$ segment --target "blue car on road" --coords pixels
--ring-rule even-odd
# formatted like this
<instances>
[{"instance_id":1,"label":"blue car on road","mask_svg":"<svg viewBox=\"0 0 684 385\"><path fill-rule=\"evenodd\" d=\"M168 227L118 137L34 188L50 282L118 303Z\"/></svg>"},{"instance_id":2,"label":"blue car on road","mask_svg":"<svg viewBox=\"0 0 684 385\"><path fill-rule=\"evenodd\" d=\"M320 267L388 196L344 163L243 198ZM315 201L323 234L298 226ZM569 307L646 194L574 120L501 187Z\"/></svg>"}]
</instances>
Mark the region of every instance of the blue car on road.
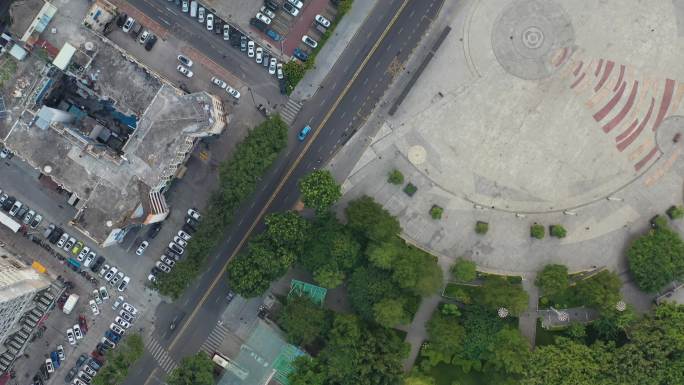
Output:
<instances>
[{"instance_id":1,"label":"blue car on road","mask_svg":"<svg viewBox=\"0 0 684 385\"><path fill-rule=\"evenodd\" d=\"M112 330L108 330L105 332L105 336L109 339L115 343L118 343L121 337L117 334L111 331Z\"/></svg>"},{"instance_id":2,"label":"blue car on road","mask_svg":"<svg viewBox=\"0 0 684 385\"><path fill-rule=\"evenodd\" d=\"M277 42L282 40L283 39L282 36L275 31L271 29L269 29L266 31L266 35L273 40Z\"/></svg>"},{"instance_id":3,"label":"blue car on road","mask_svg":"<svg viewBox=\"0 0 684 385\"><path fill-rule=\"evenodd\" d=\"M304 140L311 130L311 127L308 125L304 126L298 135L298 139L301 141L305 141Z\"/></svg>"}]
</instances>

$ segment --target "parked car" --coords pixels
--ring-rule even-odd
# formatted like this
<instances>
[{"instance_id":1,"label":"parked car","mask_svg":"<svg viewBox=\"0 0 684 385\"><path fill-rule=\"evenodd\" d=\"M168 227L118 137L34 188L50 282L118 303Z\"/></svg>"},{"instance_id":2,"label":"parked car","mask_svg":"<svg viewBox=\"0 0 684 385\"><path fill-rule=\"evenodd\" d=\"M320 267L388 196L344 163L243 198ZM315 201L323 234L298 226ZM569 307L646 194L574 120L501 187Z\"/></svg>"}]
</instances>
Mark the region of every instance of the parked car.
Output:
<instances>
[{"instance_id":1,"label":"parked car","mask_svg":"<svg viewBox=\"0 0 684 385\"><path fill-rule=\"evenodd\" d=\"M97 289L93 289L92 295L93 293L93 298L98 305L102 304L102 302L103 302L98 290Z\"/></svg>"},{"instance_id":2,"label":"parked car","mask_svg":"<svg viewBox=\"0 0 684 385\"><path fill-rule=\"evenodd\" d=\"M72 237L70 237L68 241L66 243L63 248L66 251L70 251L76 242L76 239Z\"/></svg>"},{"instance_id":3,"label":"parked car","mask_svg":"<svg viewBox=\"0 0 684 385\"><path fill-rule=\"evenodd\" d=\"M76 341L73 330L74 329L68 328L66 332L67 337L69 344L74 345L76 344Z\"/></svg>"},{"instance_id":4,"label":"parked car","mask_svg":"<svg viewBox=\"0 0 684 385\"><path fill-rule=\"evenodd\" d=\"M149 242L145 240L146 241L141 242L136 251L136 255L141 256L143 255L147 247L149 246Z\"/></svg>"},{"instance_id":5,"label":"parked car","mask_svg":"<svg viewBox=\"0 0 684 385\"><path fill-rule=\"evenodd\" d=\"M277 59L275 58L271 58L270 61L269 70L269 74L274 75L276 74L277 63Z\"/></svg>"},{"instance_id":6,"label":"parked car","mask_svg":"<svg viewBox=\"0 0 684 385\"><path fill-rule=\"evenodd\" d=\"M41 222L43 218L42 215L38 214L36 214L30 224L30 226L32 229L36 229L37 227Z\"/></svg>"},{"instance_id":7,"label":"parked car","mask_svg":"<svg viewBox=\"0 0 684 385\"><path fill-rule=\"evenodd\" d=\"M105 281L109 281L117 274L118 270L116 267L111 267L111 268L103 277Z\"/></svg>"},{"instance_id":8,"label":"parked car","mask_svg":"<svg viewBox=\"0 0 684 385\"><path fill-rule=\"evenodd\" d=\"M122 318L128 322L133 323L135 319L133 315L129 313L124 310L120 310L119 314Z\"/></svg>"},{"instance_id":9,"label":"parked car","mask_svg":"<svg viewBox=\"0 0 684 385\"><path fill-rule=\"evenodd\" d=\"M245 35L240 35L240 49L242 52L246 52L247 48L247 39Z\"/></svg>"},{"instance_id":10,"label":"parked car","mask_svg":"<svg viewBox=\"0 0 684 385\"><path fill-rule=\"evenodd\" d=\"M166 273L169 273L171 270L171 268L162 262L161 261L157 261L155 264L156 267L160 270Z\"/></svg>"},{"instance_id":11,"label":"parked car","mask_svg":"<svg viewBox=\"0 0 684 385\"><path fill-rule=\"evenodd\" d=\"M35 214L35 212L34 210L30 210L24 215L23 219L23 223L27 225L29 225Z\"/></svg>"},{"instance_id":12,"label":"parked car","mask_svg":"<svg viewBox=\"0 0 684 385\"><path fill-rule=\"evenodd\" d=\"M87 255L83 263L83 266L88 267L90 266L95 259L96 255L96 253L92 251L90 251Z\"/></svg>"},{"instance_id":13,"label":"parked car","mask_svg":"<svg viewBox=\"0 0 684 385\"><path fill-rule=\"evenodd\" d=\"M107 290L105 286L101 286L99 289L99 294L103 301L105 301L109 299L109 295Z\"/></svg>"},{"instance_id":14,"label":"parked car","mask_svg":"<svg viewBox=\"0 0 684 385\"><path fill-rule=\"evenodd\" d=\"M73 329L74 335L77 340L79 340L83 338L83 334L82 333L79 325L77 324L76 323L73 327Z\"/></svg>"},{"instance_id":15,"label":"parked car","mask_svg":"<svg viewBox=\"0 0 684 385\"><path fill-rule=\"evenodd\" d=\"M278 9L279 5L275 0L264 0L264 5L269 9L275 12Z\"/></svg>"},{"instance_id":16,"label":"parked car","mask_svg":"<svg viewBox=\"0 0 684 385\"><path fill-rule=\"evenodd\" d=\"M152 239L156 237L159 233L162 227L162 224L160 223L155 223L151 225L147 232L147 237Z\"/></svg>"},{"instance_id":17,"label":"parked car","mask_svg":"<svg viewBox=\"0 0 684 385\"><path fill-rule=\"evenodd\" d=\"M187 242L181 238L177 236L174 236L173 241L173 242L177 244L183 248L186 248L187 246Z\"/></svg>"},{"instance_id":18,"label":"parked car","mask_svg":"<svg viewBox=\"0 0 684 385\"><path fill-rule=\"evenodd\" d=\"M122 296L118 296L114 303L113 302L112 308L113 310L117 310L119 306L123 303L124 299Z\"/></svg>"},{"instance_id":19,"label":"parked car","mask_svg":"<svg viewBox=\"0 0 684 385\"><path fill-rule=\"evenodd\" d=\"M206 17L206 26L207 30L212 31L214 26L214 17L212 13L208 13Z\"/></svg>"},{"instance_id":20,"label":"parked car","mask_svg":"<svg viewBox=\"0 0 684 385\"><path fill-rule=\"evenodd\" d=\"M193 72L187 68L181 65L178 65L177 68L178 71L182 74L189 78L193 76Z\"/></svg>"},{"instance_id":21,"label":"parked car","mask_svg":"<svg viewBox=\"0 0 684 385\"><path fill-rule=\"evenodd\" d=\"M302 38L302 42L308 46L315 49L317 47L318 43L308 35L304 35Z\"/></svg>"},{"instance_id":22,"label":"parked car","mask_svg":"<svg viewBox=\"0 0 684 385\"><path fill-rule=\"evenodd\" d=\"M166 255L175 259L174 260L178 261L181 259L181 255L167 248L166 252L165 250L165 255Z\"/></svg>"},{"instance_id":23,"label":"parked car","mask_svg":"<svg viewBox=\"0 0 684 385\"><path fill-rule=\"evenodd\" d=\"M230 28L228 24L224 24L223 27L223 39L224 41L228 41L230 38Z\"/></svg>"},{"instance_id":24,"label":"parked car","mask_svg":"<svg viewBox=\"0 0 684 385\"><path fill-rule=\"evenodd\" d=\"M278 63L277 66L277 78L280 79L284 79L283 66L283 64L282 63Z\"/></svg>"},{"instance_id":25,"label":"parked car","mask_svg":"<svg viewBox=\"0 0 684 385\"><path fill-rule=\"evenodd\" d=\"M130 277L126 276L122 279L122 280L117 289L119 292L123 292L127 287L130 281Z\"/></svg>"},{"instance_id":26,"label":"parked car","mask_svg":"<svg viewBox=\"0 0 684 385\"><path fill-rule=\"evenodd\" d=\"M63 233L61 237L59 239L56 245L58 246L56 247L62 248L64 247L66 243L69 238L69 234L67 233Z\"/></svg>"},{"instance_id":27,"label":"parked car","mask_svg":"<svg viewBox=\"0 0 684 385\"><path fill-rule=\"evenodd\" d=\"M212 77L211 80L212 83L217 86L223 89L225 89L227 85L226 82L216 77Z\"/></svg>"},{"instance_id":28,"label":"parked car","mask_svg":"<svg viewBox=\"0 0 684 385\"><path fill-rule=\"evenodd\" d=\"M255 55L255 45L254 41L250 40L248 43L248 52L247 50L248 57L253 58Z\"/></svg>"},{"instance_id":29,"label":"parked car","mask_svg":"<svg viewBox=\"0 0 684 385\"><path fill-rule=\"evenodd\" d=\"M293 55L297 58L302 61L307 61L309 56L305 52L298 48L295 48L293 52Z\"/></svg>"},{"instance_id":30,"label":"parked car","mask_svg":"<svg viewBox=\"0 0 684 385\"><path fill-rule=\"evenodd\" d=\"M191 235L190 235L182 230L179 230L177 234L179 237L186 241L188 241L191 239Z\"/></svg>"},{"instance_id":31,"label":"parked car","mask_svg":"<svg viewBox=\"0 0 684 385\"><path fill-rule=\"evenodd\" d=\"M157 39L156 35L152 34L151 33L144 46L144 47L147 51L151 51L157 41Z\"/></svg>"},{"instance_id":32,"label":"parked car","mask_svg":"<svg viewBox=\"0 0 684 385\"><path fill-rule=\"evenodd\" d=\"M22 205L21 201L16 200L9 210L9 214L12 216L15 216L18 212L21 209Z\"/></svg>"},{"instance_id":33,"label":"parked car","mask_svg":"<svg viewBox=\"0 0 684 385\"><path fill-rule=\"evenodd\" d=\"M199 7L198 10L198 22L203 23L204 23L205 19L205 10L203 7Z\"/></svg>"},{"instance_id":34,"label":"parked car","mask_svg":"<svg viewBox=\"0 0 684 385\"><path fill-rule=\"evenodd\" d=\"M118 334L110 330L106 330L105 333L105 337L115 343L118 343L121 338L122 337Z\"/></svg>"},{"instance_id":35,"label":"parked car","mask_svg":"<svg viewBox=\"0 0 684 385\"><path fill-rule=\"evenodd\" d=\"M127 329L131 326L130 323L120 317L117 316L115 319L115 323L119 325L125 329Z\"/></svg>"},{"instance_id":36,"label":"parked car","mask_svg":"<svg viewBox=\"0 0 684 385\"><path fill-rule=\"evenodd\" d=\"M266 24L266 25L270 25L272 21L269 17L260 12L258 12L255 17L259 20Z\"/></svg>"},{"instance_id":37,"label":"parked car","mask_svg":"<svg viewBox=\"0 0 684 385\"><path fill-rule=\"evenodd\" d=\"M283 40L283 38L280 34L275 31L271 29L269 29L265 32L268 37L277 42Z\"/></svg>"},{"instance_id":38,"label":"parked car","mask_svg":"<svg viewBox=\"0 0 684 385\"><path fill-rule=\"evenodd\" d=\"M189 10L189 1L187 0L182 0L182 12L187 13Z\"/></svg>"},{"instance_id":39,"label":"parked car","mask_svg":"<svg viewBox=\"0 0 684 385\"><path fill-rule=\"evenodd\" d=\"M283 3L282 8L287 12L294 17L298 16L300 10L288 2L284 2L286 3Z\"/></svg>"},{"instance_id":40,"label":"parked car","mask_svg":"<svg viewBox=\"0 0 684 385\"><path fill-rule=\"evenodd\" d=\"M287 2L291 4L297 8L300 9L302 9L303 5L303 2L299 0L287 0Z\"/></svg>"},{"instance_id":41,"label":"parked car","mask_svg":"<svg viewBox=\"0 0 684 385\"><path fill-rule=\"evenodd\" d=\"M175 261L172 259L164 255L162 255L160 259L163 262L171 268L173 268L175 264Z\"/></svg>"},{"instance_id":42,"label":"parked car","mask_svg":"<svg viewBox=\"0 0 684 385\"><path fill-rule=\"evenodd\" d=\"M128 303L124 303L122 307L125 311L134 316L135 316L138 314L138 310L133 306Z\"/></svg>"},{"instance_id":43,"label":"parked car","mask_svg":"<svg viewBox=\"0 0 684 385\"><path fill-rule=\"evenodd\" d=\"M168 246L171 250L181 255L184 253L184 249L180 246L174 243L175 242L170 242Z\"/></svg>"},{"instance_id":44,"label":"parked car","mask_svg":"<svg viewBox=\"0 0 684 385\"><path fill-rule=\"evenodd\" d=\"M187 57L183 55L178 55L177 58L180 63L189 68L193 66L193 61Z\"/></svg>"},{"instance_id":45,"label":"parked car","mask_svg":"<svg viewBox=\"0 0 684 385\"><path fill-rule=\"evenodd\" d=\"M59 359L62 361L66 360L65 359L65 353L64 349L62 345L58 345L57 347L57 351Z\"/></svg>"},{"instance_id":46,"label":"parked car","mask_svg":"<svg viewBox=\"0 0 684 385\"><path fill-rule=\"evenodd\" d=\"M84 261L86 257L90 251L89 247L85 246L87 247L83 247L79 253L78 252L77 260L80 262Z\"/></svg>"},{"instance_id":47,"label":"parked car","mask_svg":"<svg viewBox=\"0 0 684 385\"><path fill-rule=\"evenodd\" d=\"M256 55L255 60L257 64L261 64L263 60L263 48L261 47L257 47L256 50Z\"/></svg>"},{"instance_id":48,"label":"parked car","mask_svg":"<svg viewBox=\"0 0 684 385\"><path fill-rule=\"evenodd\" d=\"M91 270L93 273L97 273L102 265L104 264L105 260L106 259L102 256L98 256L93 265L91 266Z\"/></svg>"},{"instance_id":49,"label":"parked car","mask_svg":"<svg viewBox=\"0 0 684 385\"><path fill-rule=\"evenodd\" d=\"M102 277L104 277L106 273L110 270L110 265L106 264L104 264L99 272L99 275Z\"/></svg>"},{"instance_id":50,"label":"parked car","mask_svg":"<svg viewBox=\"0 0 684 385\"><path fill-rule=\"evenodd\" d=\"M250 19L250 24L260 31L264 32L268 26L268 25L261 20L260 20L255 17Z\"/></svg>"},{"instance_id":51,"label":"parked car","mask_svg":"<svg viewBox=\"0 0 684 385\"><path fill-rule=\"evenodd\" d=\"M305 141L303 140L305 139L312 129L309 125L305 125L300 131L298 135L298 139L301 141Z\"/></svg>"},{"instance_id":52,"label":"parked car","mask_svg":"<svg viewBox=\"0 0 684 385\"><path fill-rule=\"evenodd\" d=\"M273 19L277 16L276 15L273 10L272 10L265 6L262 6L259 11L271 19Z\"/></svg>"},{"instance_id":53,"label":"parked car","mask_svg":"<svg viewBox=\"0 0 684 385\"><path fill-rule=\"evenodd\" d=\"M76 368L71 368L65 377L65 382L71 382L74 378L76 374L77 373Z\"/></svg>"},{"instance_id":54,"label":"parked car","mask_svg":"<svg viewBox=\"0 0 684 385\"><path fill-rule=\"evenodd\" d=\"M120 336L121 336L125 333L125 329L124 329L119 325L115 323L111 323L110 326L110 330L112 330L112 331Z\"/></svg>"},{"instance_id":55,"label":"parked car","mask_svg":"<svg viewBox=\"0 0 684 385\"><path fill-rule=\"evenodd\" d=\"M110 280L110 284L113 286L116 286L119 281L124 277L124 273L123 272L119 272Z\"/></svg>"},{"instance_id":56,"label":"parked car","mask_svg":"<svg viewBox=\"0 0 684 385\"><path fill-rule=\"evenodd\" d=\"M329 28L331 25L331 21L319 14L317 14L314 19L315 21L321 25L326 28Z\"/></svg>"},{"instance_id":57,"label":"parked car","mask_svg":"<svg viewBox=\"0 0 684 385\"><path fill-rule=\"evenodd\" d=\"M128 17L122 28L123 32L128 33L133 26L135 22L135 21L132 17Z\"/></svg>"},{"instance_id":58,"label":"parked car","mask_svg":"<svg viewBox=\"0 0 684 385\"><path fill-rule=\"evenodd\" d=\"M150 33L148 30L144 30L144 31L140 36L138 40L138 41L140 44L144 44L146 42L150 35Z\"/></svg>"},{"instance_id":59,"label":"parked car","mask_svg":"<svg viewBox=\"0 0 684 385\"><path fill-rule=\"evenodd\" d=\"M53 373L54 371L54 367L51 359L49 358L48 357L45 361L45 365L48 373Z\"/></svg>"},{"instance_id":60,"label":"parked car","mask_svg":"<svg viewBox=\"0 0 684 385\"><path fill-rule=\"evenodd\" d=\"M201 219L201 214L195 209L193 208L189 208L187 212L187 216L194 219L198 221Z\"/></svg>"}]
</instances>

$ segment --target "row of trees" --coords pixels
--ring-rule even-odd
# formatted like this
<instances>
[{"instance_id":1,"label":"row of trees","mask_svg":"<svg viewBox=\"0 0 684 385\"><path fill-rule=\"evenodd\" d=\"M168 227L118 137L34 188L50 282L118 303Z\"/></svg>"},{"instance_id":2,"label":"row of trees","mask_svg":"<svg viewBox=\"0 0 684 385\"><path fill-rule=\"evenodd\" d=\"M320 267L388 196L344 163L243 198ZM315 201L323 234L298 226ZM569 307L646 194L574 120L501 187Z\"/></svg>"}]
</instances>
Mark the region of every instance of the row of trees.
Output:
<instances>
[{"instance_id":1,"label":"row of trees","mask_svg":"<svg viewBox=\"0 0 684 385\"><path fill-rule=\"evenodd\" d=\"M397 220L371 198L366 196L350 202L345 211L347 223L342 225L328 209L340 196L340 190L329 171L316 171L302 179L299 184L305 206L315 210L317 216L311 221L305 219L295 212L274 213L265 218L266 230L252 239L244 252L229 264L227 274L231 287L238 293L247 297L259 296L267 290L271 282L280 277L295 263L311 272L317 284L330 289L338 287L345 283L351 304L362 319L390 327L409 322L422 296L434 293L442 286L442 274L435 257L408 245L398 237L401 228Z\"/></svg>"},{"instance_id":2,"label":"row of trees","mask_svg":"<svg viewBox=\"0 0 684 385\"><path fill-rule=\"evenodd\" d=\"M111 385L123 383L128 374L128 370L135 362L141 358L144 352L144 346L142 338L139 334L130 334L117 346L116 350L111 349L106 352L106 364L99 370L98 375L93 378L93 385Z\"/></svg>"},{"instance_id":3,"label":"row of trees","mask_svg":"<svg viewBox=\"0 0 684 385\"><path fill-rule=\"evenodd\" d=\"M181 361L178 367L173 370L166 379L166 383L169 385L214 385L214 364L210 357L205 352L201 351L192 356L184 357Z\"/></svg>"},{"instance_id":4,"label":"row of trees","mask_svg":"<svg viewBox=\"0 0 684 385\"><path fill-rule=\"evenodd\" d=\"M232 223L233 216L239 205L253 193L257 184L287 143L287 124L277 115L268 119L253 129L243 141L237 145L234 155L219 166L219 188L212 194L205 214L197 232L193 236L186 250L184 259L178 262L170 273L158 276L155 286L161 294L178 298L199 273L205 262L207 256L211 254L221 237L226 227Z\"/></svg>"},{"instance_id":5,"label":"row of trees","mask_svg":"<svg viewBox=\"0 0 684 385\"><path fill-rule=\"evenodd\" d=\"M603 312L608 312L614 310L616 305L620 300L620 293L621 281L617 274L607 270L603 270L585 279L580 279L576 283L572 283L566 266L557 264L549 264L538 274L535 284L540 288L549 305L562 308L578 306L587 306Z\"/></svg>"}]
</instances>

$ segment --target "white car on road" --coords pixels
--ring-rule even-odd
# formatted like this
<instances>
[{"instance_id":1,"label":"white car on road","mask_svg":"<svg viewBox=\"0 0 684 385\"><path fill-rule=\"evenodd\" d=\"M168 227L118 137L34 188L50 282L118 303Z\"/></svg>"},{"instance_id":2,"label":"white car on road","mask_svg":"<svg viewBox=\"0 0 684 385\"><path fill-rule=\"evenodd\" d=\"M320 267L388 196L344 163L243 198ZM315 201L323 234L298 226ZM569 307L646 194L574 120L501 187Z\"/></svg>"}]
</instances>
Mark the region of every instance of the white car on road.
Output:
<instances>
[{"instance_id":1,"label":"white car on road","mask_svg":"<svg viewBox=\"0 0 684 385\"><path fill-rule=\"evenodd\" d=\"M69 344L74 345L76 344L76 341L73 329L72 328L68 328L70 329L67 329L66 333Z\"/></svg>"},{"instance_id":2,"label":"white car on road","mask_svg":"<svg viewBox=\"0 0 684 385\"><path fill-rule=\"evenodd\" d=\"M177 57L178 61L188 68L193 66L193 61L187 57L183 55L178 55Z\"/></svg>"},{"instance_id":3,"label":"white car on road","mask_svg":"<svg viewBox=\"0 0 684 385\"><path fill-rule=\"evenodd\" d=\"M240 97L240 92L233 88L229 86L227 86L226 90L228 94L235 98L235 99L239 99Z\"/></svg>"},{"instance_id":4,"label":"white car on road","mask_svg":"<svg viewBox=\"0 0 684 385\"><path fill-rule=\"evenodd\" d=\"M256 14L256 18L261 21L267 25L270 25L272 21L269 17L260 12Z\"/></svg>"},{"instance_id":5,"label":"white car on road","mask_svg":"<svg viewBox=\"0 0 684 385\"><path fill-rule=\"evenodd\" d=\"M276 74L277 60L276 58L271 58L270 61L269 70L269 74L274 75Z\"/></svg>"},{"instance_id":6,"label":"white car on road","mask_svg":"<svg viewBox=\"0 0 684 385\"><path fill-rule=\"evenodd\" d=\"M255 59L257 64L261 64L263 61L263 48L261 47L257 47L256 50L256 57Z\"/></svg>"},{"instance_id":7,"label":"white car on road","mask_svg":"<svg viewBox=\"0 0 684 385\"><path fill-rule=\"evenodd\" d=\"M221 89L225 89L227 85L226 82L216 77L212 77L211 80L211 82L215 85L219 86Z\"/></svg>"},{"instance_id":8,"label":"white car on road","mask_svg":"<svg viewBox=\"0 0 684 385\"><path fill-rule=\"evenodd\" d=\"M149 242L147 241L143 241L139 246L136 251L136 255L141 256L149 245Z\"/></svg>"},{"instance_id":9,"label":"white car on road","mask_svg":"<svg viewBox=\"0 0 684 385\"><path fill-rule=\"evenodd\" d=\"M255 45L254 41L250 40L248 43L248 57L253 58L255 55Z\"/></svg>"}]
</instances>

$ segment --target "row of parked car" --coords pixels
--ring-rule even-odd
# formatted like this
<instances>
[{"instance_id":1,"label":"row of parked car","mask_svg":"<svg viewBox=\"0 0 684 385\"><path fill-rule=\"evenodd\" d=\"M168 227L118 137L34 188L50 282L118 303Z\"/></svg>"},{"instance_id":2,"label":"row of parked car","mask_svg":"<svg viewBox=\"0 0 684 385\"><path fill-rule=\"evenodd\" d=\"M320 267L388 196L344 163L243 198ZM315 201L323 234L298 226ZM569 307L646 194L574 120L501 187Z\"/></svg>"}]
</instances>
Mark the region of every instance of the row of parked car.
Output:
<instances>
[{"instance_id":1,"label":"row of parked car","mask_svg":"<svg viewBox=\"0 0 684 385\"><path fill-rule=\"evenodd\" d=\"M81 267L90 268L93 273L98 273L108 283L114 287L120 292L124 292L130 282L130 278L117 268L113 266L107 265L104 257L98 255L81 241L68 234L60 227L50 224L44 234L49 242L69 253L74 258L69 258L69 264L79 271Z\"/></svg>"},{"instance_id":2,"label":"row of parked car","mask_svg":"<svg viewBox=\"0 0 684 385\"><path fill-rule=\"evenodd\" d=\"M37 213L27 205L16 199L16 198L5 193L0 188L0 204L3 210L13 217L27 226L31 227L32 229L36 229L43 219L42 215Z\"/></svg>"},{"instance_id":3,"label":"row of parked car","mask_svg":"<svg viewBox=\"0 0 684 385\"><path fill-rule=\"evenodd\" d=\"M153 33L146 29L144 29L142 25L133 18L124 13L118 15L116 22L118 27L122 28L123 32L130 34L133 39L137 39L140 44L142 44L147 51L151 51L157 41L157 37Z\"/></svg>"},{"instance_id":4,"label":"row of parked car","mask_svg":"<svg viewBox=\"0 0 684 385\"><path fill-rule=\"evenodd\" d=\"M73 381L72 384L77 385L83 385L90 384L93 378L102 366L104 362L94 357L89 357L85 354L81 354L74 365L69 371L65 377L65 382Z\"/></svg>"},{"instance_id":5,"label":"row of parked car","mask_svg":"<svg viewBox=\"0 0 684 385\"><path fill-rule=\"evenodd\" d=\"M160 260L157 261L148 276L148 280L154 283L159 272L169 273L175 265L176 262L179 261L184 252L188 242L192 237L192 235L196 230L202 215L195 208L190 208L187 212L184 225L177 233L169 244L167 250L160 256Z\"/></svg>"}]
</instances>

